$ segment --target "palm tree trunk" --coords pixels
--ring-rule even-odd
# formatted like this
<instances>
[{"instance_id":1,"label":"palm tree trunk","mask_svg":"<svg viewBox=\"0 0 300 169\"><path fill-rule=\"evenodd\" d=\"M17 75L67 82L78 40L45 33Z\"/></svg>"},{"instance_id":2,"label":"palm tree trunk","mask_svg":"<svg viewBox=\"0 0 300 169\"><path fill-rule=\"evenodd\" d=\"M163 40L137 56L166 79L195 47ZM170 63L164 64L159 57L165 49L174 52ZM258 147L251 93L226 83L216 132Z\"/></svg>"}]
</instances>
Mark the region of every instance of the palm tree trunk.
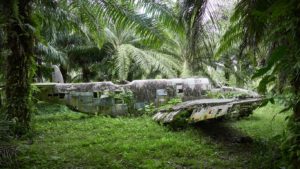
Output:
<instances>
[{"instance_id":1,"label":"palm tree trunk","mask_svg":"<svg viewBox=\"0 0 300 169\"><path fill-rule=\"evenodd\" d=\"M42 65L42 60L41 56L37 56L36 59L37 68L36 71L36 78L37 82L42 83L43 82L43 78Z\"/></svg>"},{"instance_id":2,"label":"palm tree trunk","mask_svg":"<svg viewBox=\"0 0 300 169\"><path fill-rule=\"evenodd\" d=\"M294 107L293 111L294 111L295 120L298 121L300 121L300 101L298 101Z\"/></svg>"},{"instance_id":3,"label":"palm tree trunk","mask_svg":"<svg viewBox=\"0 0 300 169\"><path fill-rule=\"evenodd\" d=\"M82 78L83 82L90 82L90 76L91 72L88 67L89 66L84 65L82 68Z\"/></svg>"},{"instance_id":4,"label":"palm tree trunk","mask_svg":"<svg viewBox=\"0 0 300 169\"><path fill-rule=\"evenodd\" d=\"M183 65L183 70L181 76L182 77L190 77L191 73L188 61L185 59Z\"/></svg>"},{"instance_id":5,"label":"palm tree trunk","mask_svg":"<svg viewBox=\"0 0 300 169\"><path fill-rule=\"evenodd\" d=\"M62 74L64 81L64 83L67 83L68 81L68 76L67 72L68 74L67 69L65 66L60 65L59 68Z\"/></svg>"},{"instance_id":6,"label":"palm tree trunk","mask_svg":"<svg viewBox=\"0 0 300 169\"><path fill-rule=\"evenodd\" d=\"M32 25L30 19L31 11L30 0L24 0L20 1L7 1L2 3L7 20L6 33L7 31L7 47L12 51L7 58L7 63L6 86L5 90L7 102L6 107L8 118L13 121L15 125L13 131L16 135L20 135L24 134L28 131L29 127L30 115L30 108L29 104L30 100L30 84L32 76L30 70L32 65L33 51L33 37L27 25ZM16 12L14 6L17 4L18 16L13 16ZM18 3L14 5L13 3Z\"/></svg>"},{"instance_id":7,"label":"palm tree trunk","mask_svg":"<svg viewBox=\"0 0 300 169\"><path fill-rule=\"evenodd\" d=\"M299 153L296 153L299 151L299 147L296 147L299 145L300 141L300 136L299 138L300 132L300 125L299 127L300 119L300 100L298 99L300 94L300 77L299 70L294 70L293 78L290 83L294 91L293 91L296 96L297 101L296 102L293 106L293 116L289 120L288 126L289 130L289 136L283 144L284 146L284 151L286 151L290 165L289 164L289 168L293 168L297 169L299 168L300 160L299 156L300 157ZM296 148L291 148L291 147L295 147Z\"/></svg>"},{"instance_id":8,"label":"palm tree trunk","mask_svg":"<svg viewBox=\"0 0 300 169\"><path fill-rule=\"evenodd\" d=\"M245 84L244 80L241 76L243 69L242 63L239 59L237 62L237 73L235 74L236 80L236 86L240 88L243 88Z\"/></svg>"},{"instance_id":9,"label":"palm tree trunk","mask_svg":"<svg viewBox=\"0 0 300 169\"><path fill-rule=\"evenodd\" d=\"M230 70L232 66L232 64L231 60L229 56L228 55L225 59L224 66L225 67L224 70L224 76L226 81L225 85L228 86L229 85L230 77L230 72L231 74Z\"/></svg>"},{"instance_id":10,"label":"palm tree trunk","mask_svg":"<svg viewBox=\"0 0 300 169\"><path fill-rule=\"evenodd\" d=\"M300 92L300 74L299 76L298 71L296 71L295 74L295 76L291 83L291 85L292 85L294 89L294 93L299 96ZM293 110L295 119L296 121L300 121L300 102L298 99L298 101L294 106Z\"/></svg>"}]
</instances>

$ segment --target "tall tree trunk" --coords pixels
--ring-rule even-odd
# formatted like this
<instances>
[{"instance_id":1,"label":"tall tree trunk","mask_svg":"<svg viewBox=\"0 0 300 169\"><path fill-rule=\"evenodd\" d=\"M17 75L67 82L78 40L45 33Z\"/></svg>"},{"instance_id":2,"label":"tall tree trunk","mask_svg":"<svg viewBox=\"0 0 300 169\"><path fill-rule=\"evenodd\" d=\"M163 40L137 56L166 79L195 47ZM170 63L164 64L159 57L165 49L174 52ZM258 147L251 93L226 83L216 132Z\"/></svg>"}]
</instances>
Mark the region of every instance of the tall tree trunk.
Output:
<instances>
[{"instance_id":1,"label":"tall tree trunk","mask_svg":"<svg viewBox=\"0 0 300 169\"><path fill-rule=\"evenodd\" d=\"M242 66L243 62L242 59L244 51L246 47L246 44L244 43L242 43L239 48L240 48L240 50L236 57L237 62L236 69L237 67L237 72L235 73L236 81L236 86L240 88L243 88L245 84L244 85L244 80L242 76L241 76L243 72L243 64Z\"/></svg>"},{"instance_id":2,"label":"tall tree trunk","mask_svg":"<svg viewBox=\"0 0 300 169\"><path fill-rule=\"evenodd\" d=\"M224 75L226 82L225 81L225 86L228 86L229 85L230 77L230 69L232 65L232 64L231 60L229 56L228 56L224 59L226 59L224 63L224 68L225 66L224 71Z\"/></svg>"},{"instance_id":3,"label":"tall tree trunk","mask_svg":"<svg viewBox=\"0 0 300 169\"><path fill-rule=\"evenodd\" d=\"M63 77L64 81L64 83L67 83L69 79L68 80L67 68L64 66L60 65L59 68Z\"/></svg>"},{"instance_id":4,"label":"tall tree trunk","mask_svg":"<svg viewBox=\"0 0 300 169\"><path fill-rule=\"evenodd\" d=\"M6 96L6 107L8 118L14 122L14 126L13 131L16 135L20 135L24 134L28 131L29 127L30 115L30 84L32 76L30 71L32 66L33 50L33 36L31 31L28 25L32 25L30 17L31 17L31 0L14 0L10 1L1 2L4 8L4 15L7 19L6 33L7 31L7 47L12 51L7 58L7 69L5 90ZM15 8L17 5L17 9Z\"/></svg>"},{"instance_id":5,"label":"tall tree trunk","mask_svg":"<svg viewBox=\"0 0 300 169\"><path fill-rule=\"evenodd\" d=\"M37 82L42 83L43 82L43 78L42 65L42 60L41 56L37 56L36 59L37 68L36 71L36 78Z\"/></svg>"},{"instance_id":6,"label":"tall tree trunk","mask_svg":"<svg viewBox=\"0 0 300 169\"><path fill-rule=\"evenodd\" d=\"M243 88L244 86L244 80L241 76L243 70L241 69L243 69L241 63L242 65L241 61L238 60L237 65L237 72L235 73L236 81L236 86L240 88Z\"/></svg>"},{"instance_id":7,"label":"tall tree trunk","mask_svg":"<svg viewBox=\"0 0 300 169\"><path fill-rule=\"evenodd\" d=\"M295 105L293 110L295 118L296 121L300 121L300 101L298 101Z\"/></svg>"},{"instance_id":8,"label":"tall tree trunk","mask_svg":"<svg viewBox=\"0 0 300 169\"><path fill-rule=\"evenodd\" d=\"M296 71L295 71L294 75L295 74L294 78L291 83L291 85L292 85L294 89L294 93L298 96L300 95L300 74L297 72L300 70ZM296 121L300 121L300 101L298 100L296 104L295 104L293 109L294 115Z\"/></svg>"},{"instance_id":9,"label":"tall tree trunk","mask_svg":"<svg viewBox=\"0 0 300 169\"><path fill-rule=\"evenodd\" d=\"M188 61L187 60L186 58L183 63L183 65L181 77L190 77L191 73Z\"/></svg>"},{"instance_id":10,"label":"tall tree trunk","mask_svg":"<svg viewBox=\"0 0 300 169\"><path fill-rule=\"evenodd\" d=\"M293 118L290 119L289 128L291 134L290 135L289 139L287 139L289 142L289 147L287 148L289 153L288 154L290 162L290 168L294 168L297 169L299 168L300 160L299 147L296 146L300 144L300 136L299 138L300 130L300 102L299 98L300 92L300 75L298 72L300 71L299 69L294 71L294 77L291 82L291 86L293 87L295 96L296 95L297 100L293 107ZM296 148L291 148L291 147L295 147ZM292 149L292 153L291 151Z\"/></svg>"},{"instance_id":11,"label":"tall tree trunk","mask_svg":"<svg viewBox=\"0 0 300 169\"><path fill-rule=\"evenodd\" d=\"M83 65L82 70L82 78L83 82L90 82L90 76L91 72L88 67L89 66Z\"/></svg>"}]
</instances>

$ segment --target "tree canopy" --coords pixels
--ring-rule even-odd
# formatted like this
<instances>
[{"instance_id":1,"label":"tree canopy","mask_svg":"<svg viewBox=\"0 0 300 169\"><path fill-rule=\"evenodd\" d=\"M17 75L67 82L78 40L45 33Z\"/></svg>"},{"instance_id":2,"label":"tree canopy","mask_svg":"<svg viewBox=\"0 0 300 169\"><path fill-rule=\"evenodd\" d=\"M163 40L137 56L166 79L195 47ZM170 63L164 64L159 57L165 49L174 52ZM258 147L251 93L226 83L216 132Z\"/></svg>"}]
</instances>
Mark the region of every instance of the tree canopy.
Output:
<instances>
[{"instance_id":1,"label":"tree canopy","mask_svg":"<svg viewBox=\"0 0 300 169\"><path fill-rule=\"evenodd\" d=\"M266 102L282 102L287 106L283 111L292 109L294 114L290 118L290 135L284 142L282 147L293 168L299 164L300 98L300 59L299 55L300 43L300 16L299 2L295 0L239 0L227 2L208 0L92 0L12 0L0 2L0 86L5 86L6 105L2 112L6 116L5 120L14 122L13 133L17 135L23 135L30 130L31 101L32 95L31 83L50 81L51 65L59 65L66 82L112 81L116 82L152 78L168 78L202 76L210 78L214 85L228 85L255 89L266 96Z\"/></svg>"}]
</instances>

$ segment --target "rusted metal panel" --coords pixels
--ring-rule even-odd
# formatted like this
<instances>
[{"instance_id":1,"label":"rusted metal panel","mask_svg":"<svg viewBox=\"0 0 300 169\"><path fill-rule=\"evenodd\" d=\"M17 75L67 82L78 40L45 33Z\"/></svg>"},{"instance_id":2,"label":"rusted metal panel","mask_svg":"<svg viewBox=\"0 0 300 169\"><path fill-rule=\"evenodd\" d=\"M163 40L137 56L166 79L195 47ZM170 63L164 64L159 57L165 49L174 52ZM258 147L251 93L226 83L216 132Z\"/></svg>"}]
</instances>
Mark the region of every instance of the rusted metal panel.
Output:
<instances>
[{"instance_id":1,"label":"rusted metal panel","mask_svg":"<svg viewBox=\"0 0 300 169\"><path fill-rule=\"evenodd\" d=\"M175 110L182 109L194 106L203 105L209 105L226 104L234 101L237 99L197 99L199 100L195 100L183 102L176 105L172 107L172 110Z\"/></svg>"},{"instance_id":2,"label":"rusted metal panel","mask_svg":"<svg viewBox=\"0 0 300 169\"><path fill-rule=\"evenodd\" d=\"M155 115L154 114L153 120L163 123L176 123L177 119L182 121L182 118L176 118L177 116L180 117L181 114L186 113L184 114L189 116L184 119L187 123L194 123L211 119L215 119L224 116L246 116L250 114L255 108L257 108L262 100L261 98L251 98L243 100L231 99L204 99L184 102L174 106L168 109L162 110Z\"/></svg>"},{"instance_id":3,"label":"rusted metal panel","mask_svg":"<svg viewBox=\"0 0 300 169\"><path fill-rule=\"evenodd\" d=\"M167 113L160 112L156 113L153 117L153 120L160 122L162 122L162 118L163 119L169 114Z\"/></svg>"},{"instance_id":4,"label":"rusted metal panel","mask_svg":"<svg viewBox=\"0 0 300 169\"><path fill-rule=\"evenodd\" d=\"M205 120L217 118L222 116L226 115L228 111L231 106L230 104L224 104L226 105L216 106L210 106L203 108L194 109L192 114L189 119L189 122L193 122L193 123Z\"/></svg>"}]
</instances>

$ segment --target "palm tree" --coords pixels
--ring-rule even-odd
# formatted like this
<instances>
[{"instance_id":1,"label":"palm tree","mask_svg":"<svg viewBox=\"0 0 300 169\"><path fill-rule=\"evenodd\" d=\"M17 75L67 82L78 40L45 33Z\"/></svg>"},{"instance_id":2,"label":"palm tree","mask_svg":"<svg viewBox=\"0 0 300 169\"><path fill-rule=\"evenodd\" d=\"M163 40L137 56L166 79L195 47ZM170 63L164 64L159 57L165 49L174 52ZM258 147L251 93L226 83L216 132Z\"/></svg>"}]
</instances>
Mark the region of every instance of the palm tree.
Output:
<instances>
[{"instance_id":1,"label":"palm tree","mask_svg":"<svg viewBox=\"0 0 300 169\"><path fill-rule=\"evenodd\" d=\"M92 32L90 35L96 43L99 48L102 46L101 34L99 21L103 20L109 23L115 23L132 28L152 42L160 42L163 36L157 29L154 21L144 14L138 14L132 9L130 4L126 6L121 4L117 1L107 0L83 0L85 1L77 0L71 1L65 0L59 1L49 0L43 1L39 0L35 1L31 0L13 0L9 1L0 1L1 17L1 26L5 33L7 40L5 46L11 51L6 61L7 63L6 84L6 107L8 118L15 121L14 133L19 134L23 134L29 129L30 113L29 101L30 99L30 85L34 72L32 67L32 63L34 52L34 46L38 44L38 41L43 42L44 37L40 35L41 29L40 24L33 24L32 19L36 21L44 21L49 23L58 22L55 17L45 17L46 12L42 10L48 9L49 6L54 6L57 8L68 7L68 12L73 16L80 15L85 24L84 25L80 25L83 31L88 30ZM70 18L66 17L66 23L76 23L75 17ZM36 8L41 7L40 13L34 13L37 15L33 15L32 6ZM55 27L58 25L52 24L49 25ZM52 33L51 36L55 37L55 33ZM50 47L47 43L46 46Z\"/></svg>"},{"instance_id":2,"label":"palm tree","mask_svg":"<svg viewBox=\"0 0 300 169\"><path fill-rule=\"evenodd\" d=\"M77 74L77 77L80 76L80 80L84 82L90 82L97 74L93 69L94 65L101 66L100 63L102 63L102 60L108 56L107 52L103 46L102 50L95 46L79 46L77 47L69 50L68 53L68 63L73 67L72 69L79 67L81 70L81 74Z\"/></svg>"},{"instance_id":3,"label":"palm tree","mask_svg":"<svg viewBox=\"0 0 300 169\"><path fill-rule=\"evenodd\" d=\"M214 82L208 70L208 67L215 66L216 64L212 57L215 42L214 37L215 39L214 32L210 31L214 25L216 21L214 21L215 17L210 6L207 5L207 1L196 1L186 0L184 1L178 1L171 5L167 6L161 5L160 11L161 12L157 14L154 12L158 3L153 2L145 7L146 11L150 13L154 13L154 17L164 25L164 32L168 38L165 42L160 49L160 51L168 54L180 59L182 63L181 72L180 72L182 77L186 77L198 75L203 75L208 77ZM169 22L164 21L165 17L171 18ZM206 13L210 13L210 17L205 19ZM160 16L162 12L164 15ZM141 1L138 2L142 3Z\"/></svg>"},{"instance_id":4,"label":"palm tree","mask_svg":"<svg viewBox=\"0 0 300 169\"><path fill-rule=\"evenodd\" d=\"M118 3L116 2L112 3L108 1L90 1L86 2L78 1L73 1L70 5L64 1L62 3L62 9L50 8L52 10L46 10L42 8L38 10L42 16L44 12L48 18L61 18L57 26L50 26L46 22L44 30L42 28L47 35L48 39L48 43L44 45L40 44L39 52L49 59L43 59L60 65L64 73L68 69L66 65L81 66L82 73L75 77L78 81L78 77L84 77L84 81L90 81L86 74L93 74L95 75L89 67L91 66L95 68L95 64L89 65L89 62L94 62L95 51L98 50L101 56L102 45L105 43L105 33L104 28L106 24L112 25L117 23L119 28L123 28L128 29L134 27L132 33L143 34L143 40L149 42L157 43L158 37L161 39L162 35L153 26L151 20L144 15L134 13L132 4L126 3ZM71 32L66 31L64 27L60 31L61 20L71 20L68 18L72 18L71 23L67 26L71 28ZM80 44L73 44L74 30L76 31L77 40L81 41ZM124 20L120 21L115 15L123 18L130 24L124 25ZM86 64L75 63L81 60L84 59ZM111 11L114 11L113 17L107 14ZM70 6L72 11L68 11L65 6ZM74 20L76 20L79 26L74 25ZM72 42L68 42L71 36ZM85 54L80 57L79 54ZM73 59L77 57L82 59ZM89 55L88 51L92 51ZM73 50L77 52L72 52Z\"/></svg>"},{"instance_id":5,"label":"palm tree","mask_svg":"<svg viewBox=\"0 0 300 169\"><path fill-rule=\"evenodd\" d=\"M4 48L1 47L4 45L5 41L4 36L5 38L4 32L1 28L3 27L1 26L0 27L0 47L1 45L0 50L0 68L1 66L0 71L0 86L3 86L4 84L5 67L5 56L4 58L5 52L6 52ZM0 20L0 25L1 25L1 21Z\"/></svg>"},{"instance_id":6,"label":"palm tree","mask_svg":"<svg viewBox=\"0 0 300 169\"><path fill-rule=\"evenodd\" d=\"M5 43L6 48L10 50L9 56L7 56L6 60L7 64L5 93L7 102L6 107L6 114L10 120L14 120L15 124L14 129L13 128L15 134L19 135L23 134L27 132L29 128L30 112L29 99L30 101L30 84L33 73L32 70L32 62L34 42L33 30L31 16L32 10L31 6L32 0L25 0L21 1L17 0L13 0L11 1L1 1L0 6L1 16L4 16L4 20L3 29L5 32L7 39Z\"/></svg>"},{"instance_id":7,"label":"palm tree","mask_svg":"<svg viewBox=\"0 0 300 169\"><path fill-rule=\"evenodd\" d=\"M177 71L180 69L178 60L174 57L165 53L159 52L146 46L144 43L145 39L141 38L132 31L128 29L121 29L115 26L110 27L105 29L107 37L107 40L112 46L110 53L111 53L111 59L113 62L114 67L113 68L116 72L118 79L123 80L134 80L128 78L131 73L131 77L135 76L134 74L142 72L146 76L154 72L158 72L162 75L166 77L177 77ZM134 67L136 70L129 69ZM140 72L136 71L139 70Z\"/></svg>"}]
</instances>

